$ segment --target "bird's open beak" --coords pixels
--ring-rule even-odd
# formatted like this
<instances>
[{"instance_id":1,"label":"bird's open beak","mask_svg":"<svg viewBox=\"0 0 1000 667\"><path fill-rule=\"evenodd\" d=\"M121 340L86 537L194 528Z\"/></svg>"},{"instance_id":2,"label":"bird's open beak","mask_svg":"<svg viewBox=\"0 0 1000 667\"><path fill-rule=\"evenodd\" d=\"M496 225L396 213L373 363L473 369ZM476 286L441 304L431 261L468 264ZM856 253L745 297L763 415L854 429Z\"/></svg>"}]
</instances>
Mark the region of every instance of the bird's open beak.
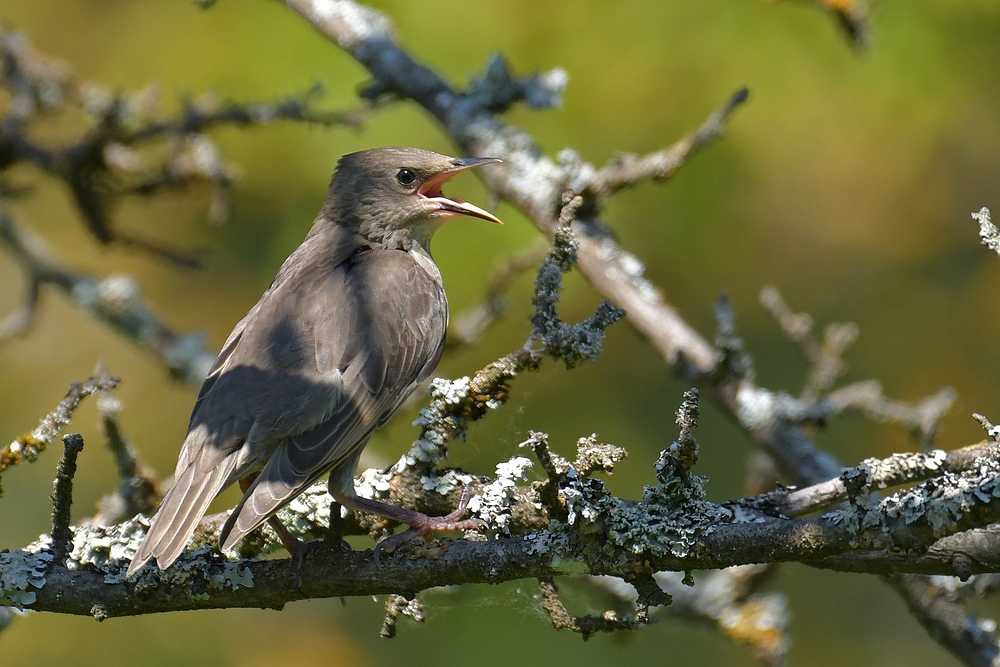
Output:
<instances>
[{"instance_id":1,"label":"bird's open beak","mask_svg":"<svg viewBox=\"0 0 1000 667\"><path fill-rule=\"evenodd\" d=\"M497 158L461 158L453 161L454 166L441 172L430 178L419 188L418 194L424 197L438 206L438 215L465 215L479 218L502 225L500 220L489 212L461 199L447 197L442 194L441 189L443 184L458 173L480 165L502 162Z\"/></svg>"}]
</instances>

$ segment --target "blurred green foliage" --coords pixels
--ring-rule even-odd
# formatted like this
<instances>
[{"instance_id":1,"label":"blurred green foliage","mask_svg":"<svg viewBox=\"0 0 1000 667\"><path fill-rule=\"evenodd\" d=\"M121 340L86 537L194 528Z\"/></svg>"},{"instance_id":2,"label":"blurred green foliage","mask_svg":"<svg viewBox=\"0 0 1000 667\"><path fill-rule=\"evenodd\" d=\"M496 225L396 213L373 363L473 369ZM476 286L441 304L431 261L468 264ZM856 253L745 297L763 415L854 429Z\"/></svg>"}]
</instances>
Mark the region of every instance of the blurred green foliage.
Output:
<instances>
[{"instance_id":1,"label":"blurred green foliage","mask_svg":"<svg viewBox=\"0 0 1000 667\"><path fill-rule=\"evenodd\" d=\"M743 84L751 88L751 102L734 116L727 137L686 166L665 186L644 185L617 197L605 216L625 244L647 264L647 274L706 336L713 336L712 302L719 291L729 293L763 385L797 392L806 366L756 303L760 287L773 282L796 310L810 310L818 322L853 319L862 330L847 379L879 378L892 396L912 401L947 384L958 390L959 406L946 421L941 446L963 446L983 437L970 411L1000 419L1000 348L995 342L1000 260L979 246L970 211L1000 204L1000 4L989 0L924 0L875 4L872 47L854 51L829 16L807 3L724 0L527 2L395 1L372 3L392 17L405 47L459 84L478 72L491 52L502 51L518 72L562 66L571 76L563 109L548 112L514 109L508 119L528 129L551 155L568 145L599 165L615 151L648 152L678 139ZM752 664L749 656L716 633L670 620L632 635L590 640L552 631L538 606L532 581L429 595L427 624L402 623L396 640L378 640L381 604L365 599L297 603L283 613L228 610L95 622L46 614L21 618L0 637L2 663L13 665L247 665L532 664L579 665L621 660L681 664ZM209 223L205 193L127 200L115 216L125 229L210 252L205 270L189 272L134 252L99 247L85 232L62 187L24 168L16 177L37 187L13 209L70 265L104 275L121 270L138 277L147 297L178 330L205 329L216 348L264 289L285 256L299 243L316 213L338 155L376 145L414 145L449 153L456 151L432 120L409 103L375 112L362 131L285 124L256 130L225 129L212 134L243 172L228 224ZM211 10L164 0L3 0L0 17L28 33L39 50L69 63L77 77L125 90L160 81L168 105L210 89L235 100L272 100L324 83L329 108L352 108L366 72L277 2L220 0ZM611 482L618 493L638 496L657 453L674 436L673 413L684 387L626 324L613 327L602 359L570 373L553 365L515 382L512 403L473 428L468 443L453 447L453 461L484 473L509 456L528 428L549 431L557 448L569 454L577 437L594 433L631 451ZM123 425L148 462L165 475L171 471L196 391L170 382L151 357L47 292L33 332L0 348L0 438L30 429L58 401L71 379L89 376L98 359L122 377ZM801 665L937 665L954 663L908 616L900 600L874 579L787 566L773 583L791 596L793 663ZM461 220L442 230L434 243L455 314L477 301L494 260L535 241L534 228L505 204L503 228ZM56 454L50 451L37 463L8 473L0 506L0 548L21 546L48 528L49 494ZM718 411L707 405L697 434L712 499L740 496L749 442ZM531 278L526 274L514 288L512 311L480 347L448 356L438 373L451 377L467 374L525 340ZM816 435L819 442L845 462L913 447L905 433L850 416ZM113 481L114 467L97 434L93 403L80 410L73 425L88 439L77 479L75 516L83 517ZM415 433L402 414L370 446L387 460L401 453ZM584 318L599 299L574 275L562 306L566 319ZM0 256L0 314L17 306L22 279L8 258ZM465 176L449 192L481 204L488 197L476 180ZM569 600L578 614L599 603L582 592ZM68 136L79 127L55 123L50 137Z\"/></svg>"}]
</instances>

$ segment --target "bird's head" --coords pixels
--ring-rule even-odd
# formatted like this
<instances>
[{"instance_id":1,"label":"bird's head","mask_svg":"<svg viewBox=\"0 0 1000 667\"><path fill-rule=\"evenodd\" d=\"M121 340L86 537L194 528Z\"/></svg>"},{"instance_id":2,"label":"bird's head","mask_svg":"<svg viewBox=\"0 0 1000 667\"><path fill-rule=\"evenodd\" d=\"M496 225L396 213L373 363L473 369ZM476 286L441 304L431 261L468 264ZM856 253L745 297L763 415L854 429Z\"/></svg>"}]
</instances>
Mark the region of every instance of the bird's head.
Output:
<instances>
[{"instance_id":1,"label":"bird's head","mask_svg":"<svg viewBox=\"0 0 1000 667\"><path fill-rule=\"evenodd\" d=\"M445 196L442 192L443 184L458 173L479 165L500 162L497 158L453 158L416 148L378 148L346 155L341 158L332 180L324 212L327 217L340 224L352 227L371 240L392 243L403 243L412 238L426 247L434 232L445 220L460 215L475 217L497 223L502 222L489 212L462 200Z\"/></svg>"}]
</instances>

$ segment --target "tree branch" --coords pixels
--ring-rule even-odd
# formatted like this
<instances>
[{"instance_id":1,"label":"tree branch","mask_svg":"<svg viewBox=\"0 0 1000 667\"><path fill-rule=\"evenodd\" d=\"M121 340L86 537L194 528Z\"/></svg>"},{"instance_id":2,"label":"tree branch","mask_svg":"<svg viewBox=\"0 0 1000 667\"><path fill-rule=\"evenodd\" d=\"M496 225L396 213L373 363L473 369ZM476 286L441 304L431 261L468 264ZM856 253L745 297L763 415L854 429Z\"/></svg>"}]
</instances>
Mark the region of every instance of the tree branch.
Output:
<instances>
[{"instance_id":1,"label":"tree branch","mask_svg":"<svg viewBox=\"0 0 1000 667\"><path fill-rule=\"evenodd\" d=\"M208 548L186 553L177 566L164 572L147 567L132 581L123 580L128 556L141 538L144 519L136 519L107 529L94 526L76 529L69 569L54 563L40 586L31 586L36 599L25 608L107 617L176 610L230 607L278 607L295 599L400 592L415 593L430 587L463 583L493 583L537 576L547 577L584 572L628 578L647 570L681 571L722 568L752 563L797 562L830 569L883 573L916 572L956 575L956 569L944 553L923 552L918 545L1000 519L1000 503L988 501L999 496L1000 462L982 458L976 472L954 480L938 480L888 498L871 507L844 510L816 518L790 519L766 514L759 498L720 505L677 503L680 496L667 494L667 486L679 490L677 478L671 478L638 503L617 499L593 479L587 484L585 498L577 494L580 476L570 475L560 489L562 502L575 505L576 519L546 530L485 541L462 541L426 546L405 546L376 565L372 551L344 551L338 544L316 543L309 550L299 590L288 576L287 561L223 561ZM13 580L11 562L31 563L39 545L0 557L0 579ZM925 500L945 487L962 516L943 517ZM649 529L651 513L659 515L662 529L685 532L684 541L667 541ZM971 573L995 567L996 555L991 563L972 562Z\"/></svg>"},{"instance_id":2,"label":"tree branch","mask_svg":"<svg viewBox=\"0 0 1000 667\"><path fill-rule=\"evenodd\" d=\"M80 310L103 322L157 356L167 367L171 374L192 385L200 386L217 354L207 349L205 334L198 332L179 334L169 328L142 298L140 288L134 278L123 274L116 274L101 278L73 271L49 252L42 240L20 225L0 200L0 240L21 267L27 283L26 299L21 308L6 317L0 324L0 340L25 333L29 328L38 305L42 285L49 284L59 288Z\"/></svg>"}]
</instances>

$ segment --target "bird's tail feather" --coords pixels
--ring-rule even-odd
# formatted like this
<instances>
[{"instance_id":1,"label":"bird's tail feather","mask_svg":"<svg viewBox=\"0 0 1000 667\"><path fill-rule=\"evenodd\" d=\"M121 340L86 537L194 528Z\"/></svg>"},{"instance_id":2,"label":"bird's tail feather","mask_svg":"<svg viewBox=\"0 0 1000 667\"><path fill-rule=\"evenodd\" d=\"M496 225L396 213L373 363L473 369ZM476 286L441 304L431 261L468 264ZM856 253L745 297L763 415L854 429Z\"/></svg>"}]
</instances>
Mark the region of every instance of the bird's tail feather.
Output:
<instances>
[{"instance_id":1,"label":"bird's tail feather","mask_svg":"<svg viewBox=\"0 0 1000 667\"><path fill-rule=\"evenodd\" d=\"M281 448L270 458L261 473L247 490L238 505L234 508L220 534L220 542L223 550L230 549L249 533L260 526L307 487L325 474L327 469L323 468L306 475L295 470L288 462Z\"/></svg>"},{"instance_id":2,"label":"bird's tail feather","mask_svg":"<svg viewBox=\"0 0 1000 667\"><path fill-rule=\"evenodd\" d=\"M197 465L191 465L176 475L174 481L153 518L149 529L128 569L127 576L131 576L152 558L155 558L159 567L165 569L174 562L183 551L195 529L211 502L227 483L233 466L235 462L227 459L214 469L206 471L198 470Z\"/></svg>"}]
</instances>

